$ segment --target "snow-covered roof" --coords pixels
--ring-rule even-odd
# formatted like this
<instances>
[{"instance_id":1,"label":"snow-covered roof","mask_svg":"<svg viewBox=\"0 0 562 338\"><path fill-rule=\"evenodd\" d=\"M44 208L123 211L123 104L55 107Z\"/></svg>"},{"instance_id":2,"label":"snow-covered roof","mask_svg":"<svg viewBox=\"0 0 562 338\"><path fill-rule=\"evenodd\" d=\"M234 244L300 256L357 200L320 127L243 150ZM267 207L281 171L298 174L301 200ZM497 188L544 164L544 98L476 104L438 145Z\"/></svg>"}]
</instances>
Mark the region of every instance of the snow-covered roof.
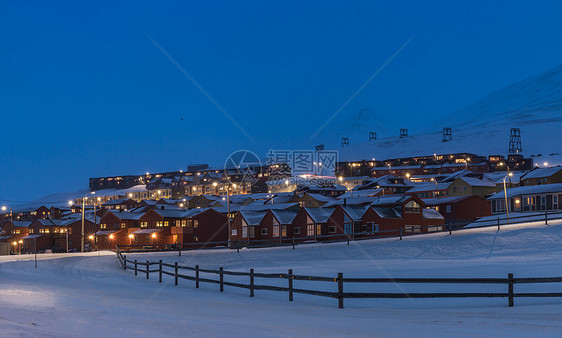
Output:
<instances>
[{"instance_id":1,"label":"snow-covered roof","mask_svg":"<svg viewBox=\"0 0 562 338\"><path fill-rule=\"evenodd\" d=\"M444 218L437 210L431 209L422 209L422 212L423 218L430 219L444 219Z\"/></svg>"},{"instance_id":2,"label":"snow-covered roof","mask_svg":"<svg viewBox=\"0 0 562 338\"><path fill-rule=\"evenodd\" d=\"M241 211L239 212L244 219L248 225L255 226L259 225L260 223L263 219L266 213L267 212L249 211Z\"/></svg>"},{"instance_id":3,"label":"snow-covered roof","mask_svg":"<svg viewBox=\"0 0 562 338\"><path fill-rule=\"evenodd\" d=\"M16 227L29 227L29 225L33 222L31 221L12 221L11 223Z\"/></svg>"},{"instance_id":4,"label":"snow-covered roof","mask_svg":"<svg viewBox=\"0 0 562 338\"><path fill-rule=\"evenodd\" d=\"M149 234L161 231L163 229L140 229L135 231L131 234Z\"/></svg>"},{"instance_id":5,"label":"snow-covered roof","mask_svg":"<svg viewBox=\"0 0 562 338\"><path fill-rule=\"evenodd\" d=\"M112 234L118 231L116 230L108 230L106 231L98 231L94 234L97 236L103 236Z\"/></svg>"},{"instance_id":6,"label":"snow-covered roof","mask_svg":"<svg viewBox=\"0 0 562 338\"><path fill-rule=\"evenodd\" d=\"M379 217L384 218L401 218L402 216L401 212L395 208L391 207L384 207L376 206L371 208L376 212Z\"/></svg>"},{"instance_id":7,"label":"snow-covered roof","mask_svg":"<svg viewBox=\"0 0 562 338\"><path fill-rule=\"evenodd\" d=\"M387 166L375 167L371 170L376 171L382 171L386 170L390 172L392 170L412 170L419 169L423 166L421 165L411 165L409 166L393 166L389 167Z\"/></svg>"},{"instance_id":8,"label":"snow-covered roof","mask_svg":"<svg viewBox=\"0 0 562 338\"><path fill-rule=\"evenodd\" d=\"M288 224L292 223L297 214L297 212L296 211L284 210L271 210L272 213L279 222L281 224Z\"/></svg>"},{"instance_id":9,"label":"snow-covered roof","mask_svg":"<svg viewBox=\"0 0 562 338\"><path fill-rule=\"evenodd\" d=\"M161 216L165 218L182 218L185 213L185 210L162 209L161 209L152 209L153 211L157 213Z\"/></svg>"},{"instance_id":10,"label":"snow-covered roof","mask_svg":"<svg viewBox=\"0 0 562 338\"><path fill-rule=\"evenodd\" d=\"M23 239L35 239L40 237L43 235L37 234L35 235L28 235L21 238Z\"/></svg>"},{"instance_id":11,"label":"snow-covered roof","mask_svg":"<svg viewBox=\"0 0 562 338\"><path fill-rule=\"evenodd\" d=\"M315 193L305 193L305 195L303 197L307 195L316 200L322 202L326 202L333 201L334 199L334 198Z\"/></svg>"},{"instance_id":12,"label":"snow-covered roof","mask_svg":"<svg viewBox=\"0 0 562 338\"><path fill-rule=\"evenodd\" d=\"M562 183L557 183L553 184L549 184L529 186L523 186L510 188L506 189L507 194L508 198L516 196L525 195L539 194L548 193L562 193ZM487 199L501 199L505 198L504 191L502 190Z\"/></svg>"},{"instance_id":13,"label":"snow-covered roof","mask_svg":"<svg viewBox=\"0 0 562 338\"><path fill-rule=\"evenodd\" d=\"M110 213L111 213L117 217L122 220L137 220L145 213L141 212L129 212L121 211L123 212L111 211L111 210L107 212Z\"/></svg>"},{"instance_id":14,"label":"snow-covered roof","mask_svg":"<svg viewBox=\"0 0 562 338\"><path fill-rule=\"evenodd\" d=\"M334 209L332 208L304 208L314 222L319 223L326 223L334 211Z\"/></svg>"},{"instance_id":15,"label":"snow-covered roof","mask_svg":"<svg viewBox=\"0 0 562 338\"><path fill-rule=\"evenodd\" d=\"M377 199L372 202L371 205L375 206L382 205L386 205L401 204L407 199L411 197L412 196L398 195L388 195L386 196L378 196Z\"/></svg>"},{"instance_id":16,"label":"snow-covered roof","mask_svg":"<svg viewBox=\"0 0 562 338\"><path fill-rule=\"evenodd\" d=\"M442 204L446 204L455 203L471 197L474 195L466 195L464 196L454 196L446 197L432 198L422 199L422 200L426 205L427 206L433 206Z\"/></svg>"},{"instance_id":17,"label":"snow-covered roof","mask_svg":"<svg viewBox=\"0 0 562 338\"><path fill-rule=\"evenodd\" d=\"M520 179L527 179L544 178L549 177L556 174L560 171L562 170L562 167L552 167L548 168L537 168L529 172Z\"/></svg>"},{"instance_id":18,"label":"snow-covered roof","mask_svg":"<svg viewBox=\"0 0 562 338\"><path fill-rule=\"evenodd\" d=\"M451 182L437 183L437 184L433 182L426 182L422 183L418 183L413 187L406 192L410 193L425 192L429 191L442 190L447 190L451 184Z\"/></svg>"},{"instance_id":19,"label":"snow-covered roof","mask_svg":"<svg viewBox=\"0 0 562 338\"><path fill-rule=\"evenodd\" d=\"M480 179L473 177L464 176L458 178L462 180L471 186L476 187L495 187L495 182L487 179Z\"/></svg>"},{"instance_id":20,"label":"snow-covered roof","mask_svg":"<svg viewBox=\"0 0 562 338\"><path fill-rule=\"evenodd\" d=\"M365 213L369 207L370 206L356 205L348 206L344 206L342 207L346 214L347 215L352 219L350 220L356 221L361 220L362 217Z\"/></svg>"},{"instance_id":21,"label":"snow-covered roof","mask_svg":"<svg viewBox=\"0 0 562 338\"><path fill-rule=\"evenodd\" d=\"M383 189L365 189L363 190L351 190L337 197L338 200L341 200L349 198L362 197L367 197L376 196L377 194L381 194L383 191Z\"/></svg>"}]
</instances>

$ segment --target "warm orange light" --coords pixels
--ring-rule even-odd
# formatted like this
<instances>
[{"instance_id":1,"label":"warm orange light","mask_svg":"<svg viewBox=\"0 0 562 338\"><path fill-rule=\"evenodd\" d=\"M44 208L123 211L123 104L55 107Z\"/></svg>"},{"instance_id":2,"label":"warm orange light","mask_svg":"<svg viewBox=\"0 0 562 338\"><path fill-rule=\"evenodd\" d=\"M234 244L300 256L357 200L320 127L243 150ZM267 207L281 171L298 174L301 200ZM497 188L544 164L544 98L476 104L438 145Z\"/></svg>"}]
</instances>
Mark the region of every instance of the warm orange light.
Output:
<instances>
[{"instance_id":1,"label":"warm orange light","mask_svg":"<svg viewBox=\"0 0 562 338\"><path fill-rule=\"evenodd\" d=\"M156 239L156 233L152 233L151 237L154 239L155 237Z\"/></svg>"},{"instance_id":2,"label":"warm orange light","mask_svg":"<svg viewBox=\"0 0 562 338\"><path fill-rule=\"evenodd\" d=\"M17 242L15 240L12 244L15 246L17 246Z\"/></svg>"},{"instance_id":3,"label":"warm orange light","mask_svg":"<svg viewBox=\"0 0 562 338\"><path fill-rule=\"evenodd\" d=\"M95 239L94 238L93 234L92 236L91 234L88 238L91 240Z\"/></svg>"},{"instance_id":4,"label":"warm orange light","mask_svg":"<svg viewBox=\"0 0 562 338\"><path fill-rule=\"evenodd\" d=\"M22 244L23 242L23 240L19 240L19 243Z\"/></svg>"},{"instance_id":5,"label":"warm orange light","mask_svg":"<svg viewBox=\"0 0 562 338\"><path fill-rule=\"evenodd\" d=\"M133 233L132 235L131 233L128 237L131 239L135 238L134 237Z\"/></svg>"},{"instance_id":6,"label":"warm orange light","mask_svg":"<svg viewBox=\"0 0 562 338\"><path fill-rule=\"evenodd\" d=\"M114 235L112 233L110 236L109 234L109 239L113 240L114 239Z\"/></svg>"},{"instance_id":7,"label":"warm orange light","mask_svg":"<svg viewBox=\"0 0 562 338\"><path fill-rule=\"evenodd\" d=\"M519 204L520 202L520 200L518 199L514 201L516 202L514 203Z\"/></svg>"}]
</instances>

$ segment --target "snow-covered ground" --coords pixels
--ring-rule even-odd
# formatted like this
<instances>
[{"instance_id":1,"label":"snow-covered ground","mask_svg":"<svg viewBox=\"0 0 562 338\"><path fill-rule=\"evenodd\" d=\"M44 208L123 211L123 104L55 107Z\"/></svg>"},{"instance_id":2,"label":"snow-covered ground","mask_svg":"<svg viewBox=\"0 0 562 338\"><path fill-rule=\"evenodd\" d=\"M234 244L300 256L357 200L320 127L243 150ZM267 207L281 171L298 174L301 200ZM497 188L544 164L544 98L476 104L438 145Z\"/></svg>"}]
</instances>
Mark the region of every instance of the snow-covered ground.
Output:
<instances>
[{"instance_id":1,"label":"snow-covered ground","mask_svg":"<svg viewBox=\"0 0 562 338\"><path fill-rule=\"evenodd\" d=\"M177 287L167 275L161 285L154 277L147 281L142 273L135 277L131 270L121 270L115 254L105 253L39 255L38 269L34 269L33 256L0 256L0 331L2 336L188 336L345 336L448 336L452 335L475 336L559 336L562 331L562 299L515 299L515 307L507 308L507 299L429 299L345 300L345 310L337 309L337 300L296 294L294 302L287 302L287 294L257 290L255 298L249 298L247 290L225 287L225 293L219 293L217 284L201 284L201 289L195 289L192 281L180 280ZM536 223L531 228L519 225L505 226L499 232L494 229L472 229L455 232L451 237L443 233L396 239L369 240L352 243L317 244L292 248L275 248L232 251L225 250L184 252L181 258L174 253L157 254L151 253L128 254L130 259L175 262L185 265L243 271L253 268L258 272L285 272L291 267L296 274L333 276L342 271L346 277L506 277L510 271L517 277L561 276L560 262L562 258L562 225L547 226ZM357 285L345 284L345 291L431 292L474 291L505 292L505 285L376 285ZM560 291L562 284L515 285L515 291ZM296 281L295 287L335 290L335 283ZM271 283L275 281L257 279L256 283ZM237 281L234 277L226 276L225 280Z\"/></svg>"}]
</instances>

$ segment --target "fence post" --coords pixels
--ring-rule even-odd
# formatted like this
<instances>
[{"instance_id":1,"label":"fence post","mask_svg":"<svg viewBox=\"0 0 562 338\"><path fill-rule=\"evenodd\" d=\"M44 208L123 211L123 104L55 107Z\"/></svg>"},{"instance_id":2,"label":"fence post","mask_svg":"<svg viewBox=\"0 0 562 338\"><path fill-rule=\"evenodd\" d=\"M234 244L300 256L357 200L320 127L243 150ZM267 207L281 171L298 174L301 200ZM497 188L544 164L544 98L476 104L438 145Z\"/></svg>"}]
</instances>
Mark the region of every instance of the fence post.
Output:
<instances>
[{"instance_id":1,"label":"fence post","mask_svg":"<svg viewBox=\"0 0 562 338\"><path fill-rule=\"evenodd\" d=\"M343 309L344 307L343 287L343 273L338 273L337 281L338 285L338 308Z\"/></svg>"},{"instance_id":2,"label":"fence post","mask_svg":"<svg viewBox=\"0 0 562 338\"><path fill-rule=\"evenodd\" d=\"M403 235L403 231L401 226L400 228L400 240L402 240Z\"/></svg>"},{"instance_id":3,"label":"fence post","mask_svg":"<svg viewBox=\"0 0 562 338\"><path fill-rule=\"evenodd\" d=\"M137 260L134 260L134 266L135 276L137 276Z\"/></svg>"},{"instance_id":4,"label":"fence post","mask_svg":"<svg viewBox=\"0 0 562 338\"><path fill-rule=\"evenodd\" d=\"M179 263L175 262L175 268L174 266L175 270L174 273L175 281L175 285L178 285L178 264Z\"/></svg>"},{"instance_id":5,"label":"fence post","mask_svg":"<svg viewBox=\"0 0 562 338\"><path fill-rule=\"evenodd\" d=\"M200 266L196 265L195 270L195 276L196 288L199 288L199 267Z\"/></svg>"},{"instance_id":6,"label":"fence post","mask_svg":"<svg viewBox=\"0 0 562 338\"><path fill-rule=\"evenodd\" d=\"M181 248L182 247L178 246L179 257L181 257Z\"/></svg>"},{"instance_id":7,"label":"fence post","mask_svg":"<svg viewBox=\"0 0 562 338\"><path fill-rule=\"evenodd\" d=\"M545 211L545 225L548 225L548 211Z\"/></svg>"},{"instance_id":8,"label":"fence post","mask_svg":"<svg viewBox=\"0 0 562 338\"><path fill-rule=\"evenodd\" d=\"M149 261L147 261L146 264L147 264L146 267L146 279L149 279L150 265Z\"/></svg>"},{"instance_id":9,"label":"fence post","mask_svg":"<svg viewBox=\"0 0 562 338\"><path fill-rule=\"evenodd\" d=\"M513 273L508 273L508 305L509 307L513 307L514 305L514 289L513 291L514 282Z\"/></svg>"},{"instance_id":10,"label":"fence post","mask_svg":"<svg viewBox=\"0 0 562 338\"><path fill-rule=\"evenodd\" d=\"M224 287L223 280L224 282L223 273L223 267L221 267L219 268L220 280L220 292L223 292L224 291Z\"/></svg>"},{"instance_id":11,"label":"fence post","mask_svg":"<svg viewBox=\"0 0 562 338\"><path fill-rule=\"evenodd\" d=\"M238 240L237 239L236 245L237 253L239 253L240 244Z\"/></svg>"},{"instance_id":12,"label":"fence post","mask_svg":"<svg viewBox=\"0 0 562 338\"><path fill-rule=\"evenodd\" d=\"M123 267L125 271L127 268L127 264L126 255L123 255L123 258L124 265Z\"/></svg>"},{"instance_id":13,"label":"fence post","mask_svg":"<svg viewBox=\"0 0 562 338\"><path fill-rule=\"evenodd\" d=\"M254 297L254 269L250 269L250 286L249 284L250 292L250 297Z\"/></svg>"},{"instance_id":14,"label":"fence post","mask_svg":"<svg viewBox=\"0 0 562 338\"><path fill-rule=\"evenodd\" d=\"M500 229L500 219L501 218L497 217L497 222L498 232Z\"/></svg>"},{"instance_id":15,"label":"fence post","mask_svg":"<svg viewBox=\"0 0 562 338\"><path fill-rule=\"evenodd\" d=\"M162 260L159 260L159 283L163 282L162 281Z\"/></svg>"},{"instance_id":16,"label":"fence post","mask_svg":"<svg viewBox=\"0 0 562 338\"><path fill-rule=\"evenodd\" d=\"M292 269L289 269L288 272L288 279L289 297L289 301L293 301L293 273Z\"/></svg>"},{"instance_id":17,"label":"fence post","mask_svg":"<svg viewBox=\"0 0 562 338\"><path fill-rule=\"evenodd\" d=\"M451 222L448 222L449 234L450 235L452 235L452 226Z\"/></svg>"},{"instance_id":18,"label":"fence post","mask_svg":"<svg viewBox=\"0 0 562 338\"><path fill-rule=\"evenodd\" d=\"M295 248L295 239L293 234L292 239L292 247L294 251Z\"/></svg>"}]
</instances>

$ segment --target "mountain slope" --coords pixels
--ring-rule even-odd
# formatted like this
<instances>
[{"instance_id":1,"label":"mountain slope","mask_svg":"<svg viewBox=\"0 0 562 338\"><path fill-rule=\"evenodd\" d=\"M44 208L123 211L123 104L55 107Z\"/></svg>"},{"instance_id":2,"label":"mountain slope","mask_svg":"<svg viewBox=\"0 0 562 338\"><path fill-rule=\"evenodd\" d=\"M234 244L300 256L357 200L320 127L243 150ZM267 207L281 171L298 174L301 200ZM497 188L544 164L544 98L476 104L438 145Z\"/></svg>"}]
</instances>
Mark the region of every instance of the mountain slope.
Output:
<instances>
[{"instance_id":1,"label":"mountain slope","mask_svg":"<svg viewBox=\"0 0 562 338\"><path fill-rule=\"evenodd\" d=\"M562 149L562 141L559 134L562 129L562 65L546 72L524 80L492 93L464 108L433 124L429 133L412 135L407 138L389 137L370 142L355 143L350 139L351 146L340 148L340 159L345 160L353 160L377 158L390 158L439 153L470 152L484 155L489 154L506 154L508 150L510 129L514 127L521 129L523 155L560 153ZM453 141L442 143L442 127L452 127ZM558 156L541 159L541 161L558 161ZM360 137L365 140L367 135Z\"/></svg>"}]
</instances>

